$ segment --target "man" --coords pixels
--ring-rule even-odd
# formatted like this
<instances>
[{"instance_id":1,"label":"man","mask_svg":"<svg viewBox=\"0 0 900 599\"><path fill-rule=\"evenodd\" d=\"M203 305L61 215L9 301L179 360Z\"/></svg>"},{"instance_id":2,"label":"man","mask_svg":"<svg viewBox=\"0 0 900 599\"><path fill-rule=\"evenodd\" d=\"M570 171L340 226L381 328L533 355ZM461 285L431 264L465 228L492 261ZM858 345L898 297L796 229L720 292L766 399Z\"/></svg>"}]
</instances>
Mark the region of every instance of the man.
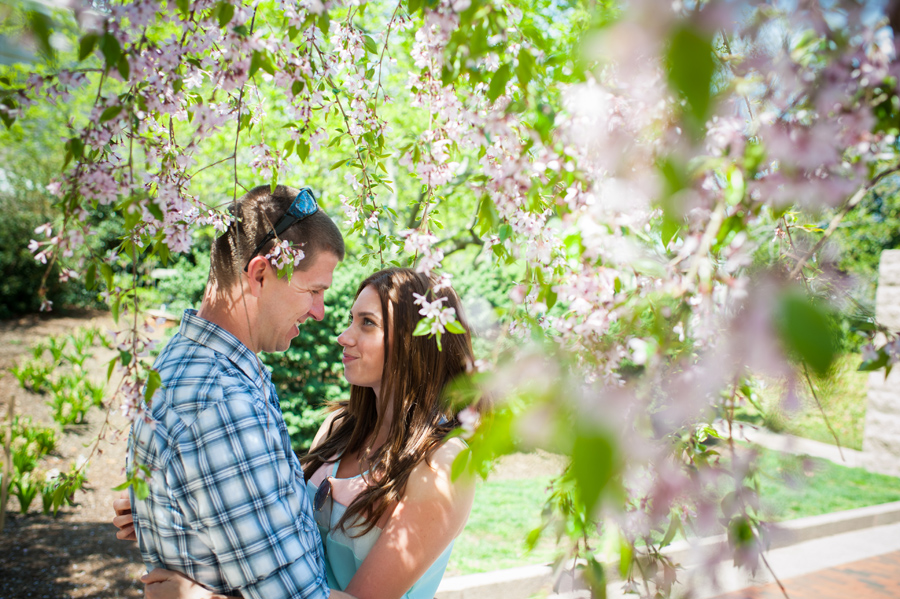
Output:
<instances>
[{"instance_id":1,"label":"man","mask_svg":"<svg viewBox=\"0 0 900 599\"><path fill-rule=\"evenodd\" d=\"M142 501L130 496L137 540L147 569L162 567L183 573L215 591L255 599L310 598L329 597L324 572L321 540L315 524L300 465L293 452L273 384L256 353L284 351L299 333L298 326L308 319L321 320L324 315L323 295L331 284L333 270L344 255L344 240L332 220L319 209L309 189L255 187L240 200L230 228L213 243L209 278L200 309L186 311L179 331L162 351L155 364L164 385L151 402L149 420L136 419L129 442L128 471L146 467L150 476L150 495ZM289 281L281 277L266 255L279 241L288 241L304 253Z\"/></svg>"}]
</instances>

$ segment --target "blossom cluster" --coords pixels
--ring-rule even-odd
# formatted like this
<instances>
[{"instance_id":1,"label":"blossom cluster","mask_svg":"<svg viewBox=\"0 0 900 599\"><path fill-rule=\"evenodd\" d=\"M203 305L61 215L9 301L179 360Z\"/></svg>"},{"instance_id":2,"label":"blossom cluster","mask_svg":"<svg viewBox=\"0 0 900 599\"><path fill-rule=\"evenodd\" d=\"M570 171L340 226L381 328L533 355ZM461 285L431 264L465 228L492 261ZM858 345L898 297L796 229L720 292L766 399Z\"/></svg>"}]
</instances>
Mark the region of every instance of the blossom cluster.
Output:
<instances>
[{"instance_id":1,"label":"blossom cluster","mask_svg":"<svg viewBox=\"0 0 900 599\"><path fill-rule=\"evenodd\" d=\"M298 247L293 247L293 243L286 240L280 240L275 243L270 252L265 255L265 258L270 261L273 267L280 271L298 266L305 257L304 251Z\"/></svg>"}]
</instances>

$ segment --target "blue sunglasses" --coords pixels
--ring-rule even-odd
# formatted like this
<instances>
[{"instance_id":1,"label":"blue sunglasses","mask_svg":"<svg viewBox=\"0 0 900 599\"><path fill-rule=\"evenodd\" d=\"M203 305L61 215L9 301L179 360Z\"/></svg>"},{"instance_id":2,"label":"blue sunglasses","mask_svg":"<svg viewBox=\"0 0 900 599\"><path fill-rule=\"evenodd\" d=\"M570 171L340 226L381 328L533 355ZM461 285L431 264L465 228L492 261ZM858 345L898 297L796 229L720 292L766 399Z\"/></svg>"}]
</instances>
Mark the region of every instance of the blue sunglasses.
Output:
<instances>
[{"instance_id":1,"label":"blue sunglasses","mask_svg":"<svg viewBox=\"0 0 900 599\"><path fill-rule=\"evenodd\" d=\"M287 211L278 221L275 225L274 230L270 230L253 251L244 270L246 272L249 266L249 262L261 251L266 244L277 236L280 237L282 233L294 224L316 213L319 209L316 201L310 188L304 187L300 191L289 207Z\"/></svg>"}]
</instances>

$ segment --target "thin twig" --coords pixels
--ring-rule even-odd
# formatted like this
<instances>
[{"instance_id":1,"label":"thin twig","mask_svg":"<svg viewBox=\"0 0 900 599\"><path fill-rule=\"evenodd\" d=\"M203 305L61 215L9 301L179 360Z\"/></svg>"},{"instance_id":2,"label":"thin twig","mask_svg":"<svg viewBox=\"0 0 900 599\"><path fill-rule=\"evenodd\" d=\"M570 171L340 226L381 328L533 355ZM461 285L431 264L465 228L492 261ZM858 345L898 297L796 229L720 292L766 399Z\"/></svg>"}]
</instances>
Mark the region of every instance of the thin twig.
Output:
<instances>
[{"instance_id":1,"label":"thin twig","mask_svg":"<svg viewBox=\"0 0 900 599\"><path fill-rule=\"evenodd\" d=\"M389 21L384 44L379 60L378 80L376 90L376 96L375 100L377 101L377 90L380 88L386 100L388 95L385 93L381 83L382 77L382 67L385 53L387 49L392 26L397 14L403 3L401 0L397 5Z\"/></svg>"},{"instance_id":2,"label":"thin twig","mask_svg":"<svg viewBox=\"0 0 900 599\"><path fill-rule=\"evenodd\" d=\"M791 599L786 589L777 576L765 557L764 552L760 552L760 557L769 572L780 589L785 598L786 599Z\"/></svg>"},{"instance_id":3,"label":"thin twig","mask_svg":"<svg viewBox=\"0 0 900 599\"><path fill-rule=\"evenodd\" d=\"M207 169L218 165L229 160L232 160L236 158L236 154L232 154L232 155L222 159L203 167L196 171L186 179L189 181L195 176Z\"/></svg>"},{"instance_id":4,"label":"thin twig","mask_svg":"<svg viewBox=\"0 0 900 599\"><path fill-rule=\"evenodd\" d=\"M889 175L900 171L900 163L880 173L857 191L843 207L833 218L828 228L819 240L798 262L790 273L789 279L794 279L813 255L822 247L828 238L832 235L846 215L861 202L868 192L884 178Z\"/></svg>"},{"instance_id":5,"label":"thin twig","mask_svg":"<svg viewBox=\"0 0 900 599\"><path fill-rule=\"evenodd\" d=\"M806 363L802 362L805 377L814 399L821 413L827 427L834 439L838 448L841 459L846 462L838 436L834 430L828 418L818 397L814 386L808 371Z\"/></svg>"},{"instance_id":6,"label":"thin twig","mask_svg":"<svg viewBox=\"0 0 900 599\"><path fill-rule=\"evenodd\" d=\"M9 404L7 410L7 423L8 427L3 446L4 452L4 469L2 481L0 481L0 532L5 528L6 507L9 496L9 490L12 466L11 455L11 448L13 428L13 417L15 409L15 394L9 394Z\"/></svg>"}]
</instances>

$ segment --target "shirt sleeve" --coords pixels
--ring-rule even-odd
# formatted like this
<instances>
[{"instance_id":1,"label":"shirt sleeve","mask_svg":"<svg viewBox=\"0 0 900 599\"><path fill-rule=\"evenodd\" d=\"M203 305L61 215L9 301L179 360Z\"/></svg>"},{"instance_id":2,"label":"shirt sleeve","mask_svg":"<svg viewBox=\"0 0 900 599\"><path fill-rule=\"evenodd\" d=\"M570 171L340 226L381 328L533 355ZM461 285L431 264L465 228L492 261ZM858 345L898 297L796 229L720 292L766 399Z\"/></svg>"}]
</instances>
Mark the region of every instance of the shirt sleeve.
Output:
<instances>
[{"instance_id":1,"label":"shirt sleeve","mask_svg":"<svg viewBox=\"0 0 900 599\"><path fill-rule=\"evenodd\" d=\"M178 446L180 488L178 500L186 517L186 522L217 557L218 567L228 585L252 599L328 598L321 541L299 468L292 463L293 455L279 434L275 419L282 417L251 398L244 399L232 397L201 412L195 422L182 433Z\"/></svg>"}]
</instances>

